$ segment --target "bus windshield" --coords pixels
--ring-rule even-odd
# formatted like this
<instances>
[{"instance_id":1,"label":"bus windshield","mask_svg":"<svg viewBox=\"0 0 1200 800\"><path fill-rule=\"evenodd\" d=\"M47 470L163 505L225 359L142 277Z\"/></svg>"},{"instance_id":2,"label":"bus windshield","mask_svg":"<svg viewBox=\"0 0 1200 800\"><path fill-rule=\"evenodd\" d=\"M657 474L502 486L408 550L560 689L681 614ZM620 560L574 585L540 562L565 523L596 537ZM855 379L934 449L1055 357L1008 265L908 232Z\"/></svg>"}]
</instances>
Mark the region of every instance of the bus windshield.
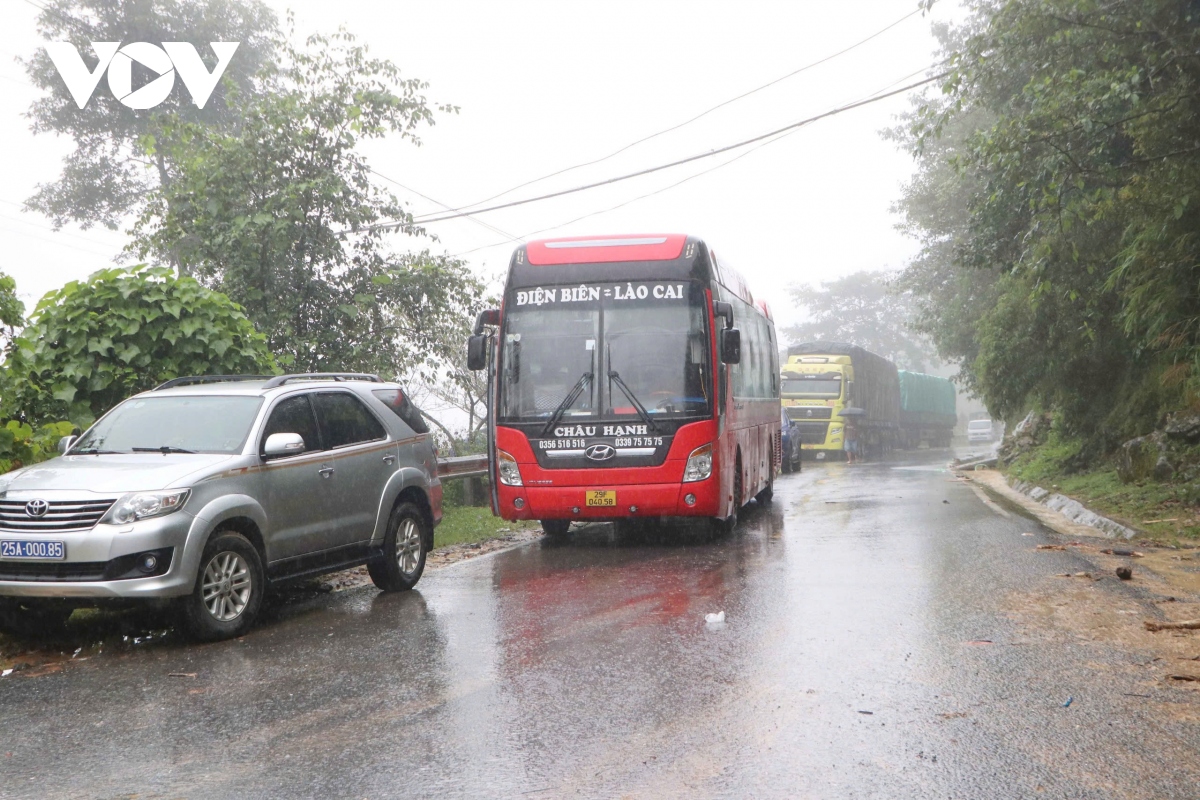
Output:
<instances>
[{"instance_id":1,"label":"bus windshield","mask_svg":"<svg viewBox=\"0 0 1200 800\"><path fill-rule=\"evenodd\" d=\"M679 296L659 297L647 290L646 297L623 297L618 287L599 284L592 300L527 305L517 304L515 294L507 300L502 341L499 417L507 421L543 421L558 413L563 422L640 416L639 403L652 419L705 416L710 414L711 377L704 295L680 285Z\"/></svg>"}]
</instances>

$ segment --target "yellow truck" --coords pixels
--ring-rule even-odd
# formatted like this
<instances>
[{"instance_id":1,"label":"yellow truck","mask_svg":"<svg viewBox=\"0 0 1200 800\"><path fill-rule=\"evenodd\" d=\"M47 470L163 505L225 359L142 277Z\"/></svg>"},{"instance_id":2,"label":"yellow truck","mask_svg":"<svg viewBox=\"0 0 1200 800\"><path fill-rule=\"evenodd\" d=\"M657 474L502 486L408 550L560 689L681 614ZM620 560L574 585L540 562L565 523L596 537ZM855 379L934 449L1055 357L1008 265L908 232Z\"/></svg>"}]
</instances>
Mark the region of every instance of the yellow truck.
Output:
<instances>
[{"instance_id":1,"label":"yellow truck","mask_svg":"<svg viewBox=\"0 0 1200 800\"><path fill-rule=\"evenodd\" d=\"M895 448L900 435L900 393L896 366L890 361L855 345L832 342L808 342L789 347L787 360L781 369L781 401L789 417L797 422L804 457L823 460L843 457L846 420L852 419L856 427L861 453L874 456L885 454Z\"/></svg>"}]
</instances>

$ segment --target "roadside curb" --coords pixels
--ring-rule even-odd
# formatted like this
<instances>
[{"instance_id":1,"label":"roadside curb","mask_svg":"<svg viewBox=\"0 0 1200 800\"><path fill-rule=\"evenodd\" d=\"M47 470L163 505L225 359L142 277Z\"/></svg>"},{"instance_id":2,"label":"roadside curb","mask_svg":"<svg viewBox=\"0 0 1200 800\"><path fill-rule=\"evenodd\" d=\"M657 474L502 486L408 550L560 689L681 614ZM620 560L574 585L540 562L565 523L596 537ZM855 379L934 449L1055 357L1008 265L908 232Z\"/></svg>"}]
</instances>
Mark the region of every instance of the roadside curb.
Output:
<instances>
[{"instance_id":1,"label":"roadside curb","mask_svg":"<svg viewBox=\"0 0 1200 800\"><path fill-rule=\"evenodd\" d=\"M1029 482L1008 480L1005 476L994 470L955 470L956 474L1024 508L1053 530L1067 536L1083 535L1110 538L1132 539L1142 534L1135 530L1094 512L1075 500L1064 495L1052 492Z\"/></svg>"},{"instance_id":2,"label":"roadside curb","mask_svg":"<svg viewBox=\"0 0 1200 800\"><path fill-rule=\"evenodd\" d=\"M1135 530L1094 512L1076 500L1061 494L1051 492L1030 482L1006 479L1013 490L1064 515L1075 523L1089 526L1098 529L1103 535L1113 538L1131 539L1141 534Z\"/></svg>"}]
</instances>

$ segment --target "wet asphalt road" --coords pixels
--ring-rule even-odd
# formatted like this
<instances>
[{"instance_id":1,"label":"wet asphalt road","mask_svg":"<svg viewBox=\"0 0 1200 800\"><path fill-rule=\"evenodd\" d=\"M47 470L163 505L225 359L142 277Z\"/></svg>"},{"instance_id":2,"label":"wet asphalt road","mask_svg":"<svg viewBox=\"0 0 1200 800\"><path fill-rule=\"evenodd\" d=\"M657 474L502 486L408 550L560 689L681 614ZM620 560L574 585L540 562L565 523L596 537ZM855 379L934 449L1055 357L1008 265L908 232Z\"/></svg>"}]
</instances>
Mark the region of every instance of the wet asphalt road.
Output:
<instances>
[{"instance_id":1,"label":"wet asphalt road","mask_svg":"<svg viewBox=\"0 0 1200 800\"><path fill-rule=\"evenodd\" d=\"M545 541L427 573L414 593L387 596L361 588L289 603L243 640L199 647L166 638L105 652L47 675L0 679L0 797L503 797L557 797L1200 798L1200 716L1168 687L1150 704L1118 673L1141 655L1085 640L1030 636L1004 611L1007 598L1045 584L1052 573L1086 568L1070 553L1035 553L1045 534L1029 520L1001 517L940 468L944 452L887 464L806 466L805 474L780 478L774 503L747 513L737 533L713 542L664 530L617 538L609 526L593 526L560 545ZM1134 591L1113 581L1101 581L1098 597ZM1150 710L1174 701L1191 712L1165 715ZM703 615L724 610L725 627L708 627Z\"/></svg>"}]
</instances>

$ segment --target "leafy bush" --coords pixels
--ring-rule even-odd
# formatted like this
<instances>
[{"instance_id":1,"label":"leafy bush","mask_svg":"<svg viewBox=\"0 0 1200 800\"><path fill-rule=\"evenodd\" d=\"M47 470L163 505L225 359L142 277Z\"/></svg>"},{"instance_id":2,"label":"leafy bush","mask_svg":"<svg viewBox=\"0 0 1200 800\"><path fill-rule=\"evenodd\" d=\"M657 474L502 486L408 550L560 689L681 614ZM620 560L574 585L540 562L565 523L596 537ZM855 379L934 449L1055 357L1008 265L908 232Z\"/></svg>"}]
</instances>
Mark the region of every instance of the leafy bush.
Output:
<instances>
[{"instance_id":1,"label":"leafy bush","mask_svg":"<svg viewBox=\"0 0 1200 800\"><path fill-rule=\"evenodd\" d=\"M274 373L276 365L263 336L256 331L239 306L222 294L206 289L192 278L177 278L169 268L139 266L128 269L106 269L47 294L37 306L26 328L14 340L1 377L0 417L18 418L33 425L65 418L82 427L128 396L168 379L185 375Z\"/></svg>"},{"instance_id":2,"label":"leafy bush","mask_svg":"<svg viewBox=\"0 0 1200 800\"><path fill-rule=\"evenodd\" d=\"M0 473L45 460L55 455L58 443L61 438L72 433L74 426L71 422L56 422L43 425L36 429L17 420L10 420L0 430Z\"/></svg>"}]
</instances>

